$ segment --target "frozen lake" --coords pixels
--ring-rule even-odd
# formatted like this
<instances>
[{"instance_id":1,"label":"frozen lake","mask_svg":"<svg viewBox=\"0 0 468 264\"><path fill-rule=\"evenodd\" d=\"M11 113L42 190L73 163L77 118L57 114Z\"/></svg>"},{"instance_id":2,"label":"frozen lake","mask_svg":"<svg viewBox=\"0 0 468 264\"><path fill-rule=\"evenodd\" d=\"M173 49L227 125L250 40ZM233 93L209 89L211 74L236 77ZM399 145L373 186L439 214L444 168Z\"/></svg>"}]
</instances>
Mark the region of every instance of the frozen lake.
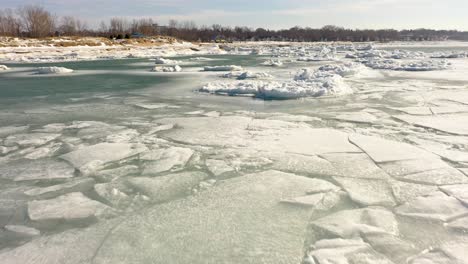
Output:
<instances>
[{"instance_id":1,"label":"frozen lake","mask_svg":"<svg viewBox=\"0 0 468 264\"><path fill-rule=\"evenodd\" d=\"M468 49L466 44L434 45L400 43L395 45L359 46L270 45L266 48L247 44L214 54L213 49L157 59L141 51L141 56L116 55L106 60L96 58L73 59L33 54L25 62L12 55L1 55L8 69L0 71L0 263L289 263L325 264L332 263L468 263Z\"/></svg>"}]
</instances>

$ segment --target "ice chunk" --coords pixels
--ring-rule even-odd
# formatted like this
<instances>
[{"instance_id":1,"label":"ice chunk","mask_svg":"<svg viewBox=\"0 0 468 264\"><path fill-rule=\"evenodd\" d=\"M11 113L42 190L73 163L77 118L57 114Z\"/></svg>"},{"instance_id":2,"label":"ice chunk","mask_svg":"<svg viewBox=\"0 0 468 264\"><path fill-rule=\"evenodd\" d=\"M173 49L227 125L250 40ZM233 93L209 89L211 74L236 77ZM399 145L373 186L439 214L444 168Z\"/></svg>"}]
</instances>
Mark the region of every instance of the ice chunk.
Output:
<instances>
[{"instance_id":1,"label":"ice chunk","mask_svg":"<svg viewBox=\"0 0 468 264\"><path fill-rule=\"evenodd\" d=\"M120 160L133 156L145 151L146 147L141 144L115 143L101 143L92 146L84 147L79 149L61 156L60 157L65 160L68 161L77 168L79 168L91 162L96 161L100 161L104 163L114 162Z\"/></svg>"},{"instance_id":2,"label":"ice chunk","mask_svg":"<svg viewBox=\"0 0 468 264\"><path fill-rule=\"evenodd\" d=\"M395 177L402 177L406 175L413 174L421 172L434 170L438 169L449 168L449 165L443 161L439 158L430 159L429 163L427 159L416 159L406 160L391 162L387 162L379 164L382 169L389 174Z\"/></svg>"},{"instance_id":3,"label":"ice chunk","mask_svg":"<svg viewBox=\"0 0 468 264\"><path fill-rule=\"evenodd\" d=\"M243 72L231 72L223 75L222 77L227 78L234 78L238 80L253 79L268 79L273 77L273 76L267 73L263 72L254 72L247 71Z\"/></svg>"},{"instance_id":4,"label":"ice chunk","mask_svg":"<svg viewBox=\"0 0 468 264\"><path fill-rule=\"evenodd\" d=\"M51 143L37 148L25 155L24 154L24 158L29 159L37 159L51 157L53 156L62 149L63 144L59 142L53 142Z\"/></svg>"},{"instance_id":5,"label":"ice chunk","mask_svg":"<svg viewBox=\"0 0 468 264\"><path fill-rule=\"evenodd\" d=\"M270 60L265 61L259 65L266 66L279 67L283 65L283 62L279 60L270 59Z\"/></svg>"},{"instance_id":6,"label":"ice chunk","mask_svg":"<svg viewBox=\"0 0 468 264\"><path fill-rule=\"evenodd\" d=\"M83 219L88 219L93 217L106 216L112 213L111 209L107 206L101 203L88 198L79 192L74 192L49 200L36 200L28 202L28 212L29 218L33 221L47 221L62 220L69 221Z\"/></svg>"},{"instance_id":7,"label":"ice chunk","mask_svg":"<svg viewBox=\"0 0 468 264\"><path fill-rule=\"evenodd\" d=\"M226 66L206 66L204 67L204 71L241 71L244 69L240 66L230 65Z\"/></svg>"},{"instance_id":8,"label":"ice chunk","mask_svg":"<svg viewBox=\"0 0 468 264\"><path fill-rule=\"evenodd\" d=\"M410 174L402 176L397 176L398 179L400 179L412 182L435 185L452 184L468 183L468 177L467 177L457 169L450 167L446 167L448 168L444 168L433 170L425 171L413 174Z\"/></svg>"},{"instance_id":9,"label":"ice chunk","mask_svg":"<svg viewBox=\"0 0 468 264\"><path fill-rule=\"evenodd\" d=\"M40 235L40 231L34 228L25 226L15 225L7 225L4 227L7 231L15 233L15 235L23 237L29 237L38 236Z\"/></svg>"},{"instance_id":10,"label":"ice chunk","mask_svg":"<svg viewBox=\"0 0 468 264\"><path fill-rule=\"evenodd\" d=\"M31 133L29 134L17 134L8 136L5 140L4 143L5 146L11 146L18 145L23 147L28 146L40 146L48 143L49 142L54 140L61 136L61 134L39 133Z\"/></svg>"},{"instance_id":11,"label":"ice chunk","mask_svg":"<svg viewBox=\"0 0 468 264\"><path fill-rule=\"evenodd\" d=\"M260 260L265 263L300 263L305 233L312 208L279 204L281 199L296 197L305 193L307 189L313 188L314 184L309 178L273 171L268 171L234 178L220 182L216 186L191 197L176 200L147 209L143 213L127 219L112 232L97 253L93 263L98 264L119 262L123 259L128 259L135 263L141 263L149 261L153 263L222 263L227 261L227 257L237 263L254 263ZM154 245L158 245L158 253L154 254Z\"/></svg>"},{"instance_id":12,"label":"ice chunk","mask_svg":"<svg viewBox=\"0 0 468 264\"><path fill-rule=\"evenodd\" d=\"M112 134L111 134L106 137L106 141L110 143L126 143L130 142L139 136L139 134L137 130L133 129L126 129L119 132Z\"/></svg>"},{"instance_id":13,"label":"ice chunk","mask_svg":"<svg viewBox=\"0 0 468 264\"><path fill-rule=\"evenodd\" d=\"M73 71L74 70L62 67L57 67L53 66L55 67L41 67L37 68L37 73L40 74L59 74L72 73Z\"/></svg>"},{"instance_id":14,"label":"ice chunk","mask_svg":"<svg viewBox=\"0 0 468 264\"><path fill-rule=\"evenodd\" d=\"M156 66L151 69L152 72L181 72L182 70L182 68L178 65L174 65L176 66L168 66L166 67Z\"/></svg>"},{"instance_id":15,"label":"ice chunk","mask_svg":"<svg viewBox=\"0 0 468 264\"><path fill-rule=\"evenodd\" d=\"M209 83L202 87L199 91L213 94L224 95L247 96L252 96L269 100L276 99L282 100L285 99L294 99L304 97L335 96L349 94L353 93L352 89L337 75L322 78L311 81L288 81L284 82L266 81L253 81L231 82L225 82L221 81Z\"/></svg>"},{"instance_id":16,"label":"ice chunk","mask_svg":"<svg viewBox=\"0 0 468 264\"><path fill-rule=\"evenodd\" d=\"M316 211L326 211L331 209L335 207L340 201L346 197L345 193L341 191L334 191L332 192L317 193L283 200L282 202L285 203L309 207L313 208Z\"/></svg>"},{"instance_id":17,"label":"ice chunk","mask_svg":"<svg viewBox=\"0 0 468 264\"><path fill-rule=\"evenodd\" d=\"M155 64L177 64L180 62L173 60L161 58L157 58L153 61L155 61Z\"/></svg>"},{"instance_id":18,"label":"ice chunk","mask_svg":"<svg viewBox=\"0 0 468 264\"><path fill-rule=\"evenodd\" d=\"M19 161L11 162L0 166L0 178L9 179L16 181L43 180L51 180L71 178L74 176L74 169L69 165L65 162L48 159L40 159L42 160L37 160L25 162Z\"/></svg>"},{"instance_id":19,"label":"ice chunk","mask_svg":"<svg viewBox=\"0 0 468 264\"><path fill-rule=\"evenodd\" d=\"M140 159L146 161L153 161L145 163L143 174L147 175L150 174L154 174L170 170L174 168L183 168L192 156L194 152L188 148L173 147L166 149L160 149L154 150L141 154Z\"/></svg>"},{"instance_id":20,"label":"ice chunk","mask_svg":"<svg viewBox=\"0 0 468 264\"><path fill-rule=\"evenodd\" d=\"M106 222L102 224L97 224L87 228L74 229L56 234L39 237L25 244L15 248L1 251L0 256L2 264L15 264L19 263L30 264L81 264L90 263L103 240L107 236L109 231L115 226L116 222Z\"/></svg>"},{"instance_id":21,"label":"ice chunk","mask_svg":"<svg viewBox=\"0 0 468 264\"><path fill-rule=\"evenodd\" d=\"M118 207L122 207L128 205L130 202L130 198L128 195L121 191L117 188L111 183L102 183L100 184L95 184L94 188L97 194L104 199L113 206Z\"/></svg>"},{"instance_id":22,"label":"ice chunk","mask_svg":"<svg viewBox=\"0 0 468 264\"><path fill-rule=\"evenodd\" d=\"M337 236L344 238L359 237L361 233L378 232L382 232L394 235L398 235L398 224L395 217L391 211L379 208L367 208L363 209L343 210L319 219L312 222L312 228L318 232L317 235L328 237L330 235Z\"/></svg>"},{"instance_id":23,"label":"ice chunk","mask_svg":"<svg viewBox=\"0 0 468 264\"><path fill-rule=\"evenodd\" d=\"M408 262L410 264L427 264L425 263L449 264L456 263L465 264L468 257L468 243L464 242L450 242L442 244L439 248L427 250L415 257L410 259Z\"/></svg>"},{"instance_id":24,"label":"ice chunk","mask_svg":"<svg viewBox=\"0 0 468 264\"><path fill-rule=\"evenodd\" d=\"M341 114L333 118L340 120L351 122L360 123L366 123L370 124L374 123L379 119L373 115L369 113L365 112L355 112L351 113L347 113Z\"/></svg>"},{"instance_id":25,"label":"ice chunk","mask_svg":"<svg viewBox=\"0 0 468 264\"><path fill-rule=\"evenodd\" d=\"M463 203L468 207L468 184L462 184L458 185L452 185L440 186L440 189L445 193L451 196L456 198Z\"/></svg>"},{"instance_id":26,"label":"ice chunk","mask_svg":"<svg viewBox=\"0 0 468 264\"><path fill-rule=\"evenodd\" d=\"M274 120L266 120L254 119L246 117L223 116L218 118L201 117L179 118L170 118L158 120L159 123L166 123L176 124L177 128L165 133L164 136L173 140L190 144L207 145L212 145L226 147L248 147L254 150L282 153L291 153L309 155L313 155L338 152L361 152L355 146L349 143L347 134L337 130L325 128L311 128L307 125ZM212 137L215 133L218 137Z\"/></svg>"},{"instance_id":27,"label":"ice chunk","mask_svg":"<svg viewBox=\"0 0 468 264\"><path fill-rule=\"evenodd\" d=\"M455 218L463 216L468 214L468 209L464 206L455 198L448 196L440 192L436 192L430 195L419 197L407 203L396 208L395 212L400 215L411 217L433 220L444 221L442 222L450 221Z\"/></svg>"},{"instance_id":28,"label":"ice chunk","mask_svg":"<svg viewBox=\"0 0 468 264\"><path fill-rule=\"evenodd\" d=\"M319 67L318 71L321 71L339 75L343 77L353 76L358 74L365 70L365 67L360 64L356 63L346 63L344 64L329 64Z\"/></svg>"},{"instance_id":29,"label":"ice chunk","mask_svg":"<svg viewBox=\"0 0 468 264\"><path fill-rule=\"evenodd\" d=\"M371 264L379 263L380 264L394 264L389 259L375 251L371 246L360 239L351 239L347 240L339 239L331 239L329 240L321 240L316 243L312 251L308 252L302 263L323 264L335 263L344 264L350 263ZM307 262L309 258L311 261Z\"/></svg>"},{"instance_id":30,"label":"ice chunk","mask_svg":"<svg viewBox=\"0 0 468 264\"><path fill-rule=\"evenodd\" d=\"M0 71L5 71L10 69L5 65L0 65Z\"/></svg>"},{"instance_id":31,"label":"ice chunk","mask_svg":"<svg viewBox=\"0 0 468 264\"><path fill-rule=\"evenodd\" d=\"M223 160L207 159L205 163L211 173L217 177L221 176L222 174L235 171L235 169L230 166L224 161Z\"/></svg>"},{"instance_id":32,"label":"ice chunk","mask_svg":"<svg viewBox=\"0 0 468 264\"><path fill-rule=\"evenodd\" d=\"M349 138L350 141L355 144L362 149L376 162L385 162L405 160L412 159L421 159L425 158L430 159L438 159L438 157L432 154L421 149L405 143L387 140L382 138L372 136L368 136L357 134L352 134Z\"/></svg>"},{"instance_id":33,"label":"ice chunk","mask_svg":"<svg viewBox=\"0 0 468 264\"><path fill-rule=\"evenodd\" d=\"M24 221L27 217L26 214L26 208L27 206L25 201L20 200L4 199L0 199L0 226L4 226L8 224L16 223Z\"/></svg>"},{"instance_id":34,"label":"ice chunk","mask_svg":"<svg viewBox=\"0 0 468 264\"><path fill-rule=\"evenodd\" d=\"M82 179L77 179L66 183L55 185L47 187L38 187L30 189L24 192L27 195L33 197L38 200L44 199L48 199L56 197L71 192L84 192L90 190L96 182L91 178L80 178Z\"/></svg>"},{"instance_id":35,"label":"ice chunk","mask_svg":"<svg viewBox=\"0 0 468 264\"><path fill-rule=\"evenodd\" d=\"M170 107L170 105L163 103L136 103L135 106L139 106L138 107L150 110L166 108Z\"/></svg>"},{"instance_id":36,"label":"ice chunk","mask_svg":"<svg viewBox=\"0 0 468 264\"><path fill-rule=\"evenodd\" d=\"M207 178L206 174L199 172L185 172L183 173L166 175L153 178L139 177L132 178L128 180L129 185L152 198L154 202L162 202L179 197L183 196L189 193L192 187L198 184L202 181Z\"/></svg>"},{"instance_id":37,"label":"ice chunk","mask_svg":"<svg viewBox=\"0 0 468 264\"><path fill-rule=\"evenodd\" d=\"M451 222L447 225L449 227L457 230L461 230L467 232L468 230L468 217L465 217L458 219Z\"/></svg>"},{"instance_id":38,"label":"ice chunk","mask_svg":"<svg viewBox=\"0 0 468 264\"><path fill-rule=\"evenodd\" d=\"M358 153L333 153L331 154L323 154L322 157L331 162L332 165L336 168L335 175L352 178L382 179L388 179L389 177L386 173L375 164L366 154Z\"/></svg>"},{"instance_id":39,"label":"ice chunk","mask_svg":"<svg viewBox=\"0 0 468 264\"><path fill-rule=\"evenodd\" d=\"M128 165L124 166L105 170L100 170L94 173L94 177L95 177L102 181L108 182L120 177L134 174L138 174L140 171L138 166L132 165Z\"/></svg>"},{"instance_id":40,"label":"ice chunk","mask_svg":"<svg viewBox=\"0 0 468 264\"><path fill-rule=\"evenodd\" d=\"M379 232L371 233L365 233L365 241L371 245L373 249L378 252L383 254L396 263L405 263L408 258L418 253L419 253L418 249L412 244L397 237L390 234Z\"/></svg>"},{"instance_id":41,"label":"ice chunk","mask_svg":"<svg viewBox=\"0 0 468 264\"><path fill-rule=\"evenodd\" d=\"M4 127L0 127L0 138L3 138L10 135L15 134L19 134L24 132L29 129L29 126L8 126Z\"/></svg>"},{"instance_id":42,"label":"ice chunk","mask_svg":"<svg viewBox=\"0 0 468 264\"><path fill-rule=\"evenodd\" d=\"M395 205L395 203L391 189L389 185L386 181L382 180L366 179L351 178L339 177L333 177L345 190L353 201L359 204L367 206L374 205L388 206L390 207Z\"/></svg>"},{"instance_id":43,"label":"ice chunk","mask_svg":"<svg viewBox=\"0 0 468 264\"><path fill-rule=\"evenodd\" d=\"M430 185L422 184L411 183L400 181L392 181L391 184L393 194L398 204L403 204L403 203L411 201L420 196L425 196L438 191L438 187Z\"/></svg>"},{"instance_id":44,"label":"ice chunk","mask_svg":"<svg viewBox=\"0 0 468 264\"><path fill-rule=\"evenodd\" d=\"M399 115L394 117L399 119L411 124L422 127L429 128L457 135L468 136L468 115L464 114L460 114L456 115L444 115L422 116L417 116Z\"/></svg>"}]
</instances>

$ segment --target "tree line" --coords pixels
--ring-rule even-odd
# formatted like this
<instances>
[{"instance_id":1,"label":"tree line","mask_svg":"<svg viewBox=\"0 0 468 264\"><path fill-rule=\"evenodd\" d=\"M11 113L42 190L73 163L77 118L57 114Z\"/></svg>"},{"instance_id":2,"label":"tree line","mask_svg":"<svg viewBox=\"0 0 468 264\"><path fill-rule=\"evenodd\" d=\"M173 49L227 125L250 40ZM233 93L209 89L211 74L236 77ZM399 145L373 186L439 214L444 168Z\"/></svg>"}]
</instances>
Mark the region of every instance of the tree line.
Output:
<instances>
[{"instance_id":1,"label":"tree line","mask_svg":"<svg viewBox=\"0 0 468 264\"><path fill-rule=\"evenodd\" d=\"M138 37L162 35L169 36L188 41L196 41L207 42L214 41L218 42L241 41L293 41L302 42L325 41L394 41L398 40L413 41L438 40L468 40L468 32L453 30L433 30L429 29L399 30L392 29L370 30L348 29L331 25L316 29L308 27L296 27L280 30L273 30L261 28L239 27L229 27L216 24L209 26L198 26L192 21L182 21L170 20L167 25L161 26L151 18L147 18L128 20L124 18L115 17L107 21L101 22L98 28L90 28L87 23L75 17L67 16L58 17L41 6L33 5L26 5L13 10L9 9L0 10L0 36L40 38L54 36L95 36L115 38L126 35L127 37L134 36Z\"/></svg>"}]
</instances>

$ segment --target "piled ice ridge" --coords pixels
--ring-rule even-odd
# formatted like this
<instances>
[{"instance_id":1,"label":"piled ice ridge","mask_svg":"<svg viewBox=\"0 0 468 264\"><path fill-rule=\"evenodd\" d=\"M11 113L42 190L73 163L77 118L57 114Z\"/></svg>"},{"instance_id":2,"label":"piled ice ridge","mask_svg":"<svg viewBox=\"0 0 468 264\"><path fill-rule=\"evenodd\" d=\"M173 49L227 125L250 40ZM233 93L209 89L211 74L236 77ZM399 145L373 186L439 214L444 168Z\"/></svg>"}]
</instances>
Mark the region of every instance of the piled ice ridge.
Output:
<instances>
[{"instance_id":1,"label":"piled ice ridge","mask_svg":"<svg viewBox=\"0 0 468 264\"><path fill-rule=\"evenodd\" d=\"M0 71L9 70L9 68L5 65L0 65Z\"/></svg>"},{"instance_id":2,"label":"piled ice ridge","mask_svg":"<svg viewBox=\"0 0 468 264\"><path fill-rule=\"evenodd\" d=\"M468 52L438 52L430 55L431 58L438 58L447 59L460 58L464 58L468 57Z\"/></svg>"},{"instance_id":3,"label":"piled ice ridge","mask_svg":"<svg viewBox=\"0 0 468 264\"><path fill-rule=\"evenodd\" d=\"M319 70L315 71L304 69L296 75L292 81L253 81L231 82L218 82L208 83L198 91L214 94L225 95L248 96L252 96L265 99L292 99L304 97L315 97L331 95L340 95L352 93L352 89L344 82L343 78L339 75L324 71Z\"/></svg>"},{"instance_id":4,"label":"piled ice ridge","mask_svg":"<svg viewBox=\"0 0 468 264\"><path fill-rule=\"evenodd\" d=\"M156 66L151 69L152 72L178 72L182 71L182 68L178 65L174 65L176 66L170 66L164 67L160 66Z\"/></svg>"},{"instance_id":5,"label":"piled ice ridge","mask_svg":"<svg viewBox=\"0 0 468 264\"><path fill-rule=\"evenodd\" d=\"M179 62L177 61L168 59L160 58L156 58L155 60L155 64L176 64Z\"/></svg>"},{"instance_id":6,"label":"piled ice ridge","mask_svg":"<svg viewBox=\"0 0 468 264\"><path fill-rule=\"evenodd\" d=\"M374 69L378 69L400 71L430 71L443 70L447 69L451 64L444 60L440 61L436 60L415 61L411 62L403 62L387 59L389 60L370 60L363 62L367 67Z\"/></svg>"},{"instance_id":7,"label":"piled ice ridge","mask_svg":"<svg viewBox=\"0 0 468 264\"><path fill-rule=\"evenodd\" d=\"M346 63L344 64L329 64L319 67L318 71L330 73L339 75L343 77L352 76L358 74L366 68L360 64L356 63Z\"/></svg>"},{"instance_id":8,"label":"piled ice ridge","mask_svg":"<svg viewBox=\"0 0 468 264\"><path fill-rule=\"evenodd\" d=\"M416 52L404 50L398 50L389 51L373 49L367 49L369 50L361 51L354 51L356 52L346 54L345 58L354 59L359 59L368 58L366 59L374 58L397 59L411 59L422 58L426 57L426 53L420 51Z\"/></svg>"},{"instance_id":9,"label":"piled ice ridge","mask_svg":"<svg viewBox=\"0 0 468 264\"><path fill-rule=\"evenodd\" d=\"M54 66L50 67L41 67L37 68L37 73L40 74L57 74L72 73L73 71L74 70L62 67L57 67Z\"/></svg>"},{"instance_id":10,"label":"piled ice ridge","mask_svg":"<svg viewBox=\"0 0 468 264\"><path fill-rule=\"evenodd\" d=\"M272 78L273 76L267 73L263 72L253 72L248 71L244 72L232 72L222 75L222 77L227 78L234 78L238 80L253 79L263 79Z\"/></svg>"},{"instance_id":11,"label":"piled ice ridge","mask_svg":"<svg viewBox=\"0 0 468 264\"><path fill-rule=\"evenodd\" d=\"M279 60L269 59L271 60L266 61L260 64L263 66L267 66L278 67L283 65L283 62Z\"/></svg>"},{"instance_id":12,"label":"piled ice ridge","mask_svg":"<svg viewBox=\"0 0 468 264\"><path fill-rule=\"evenodd\" d=\"M299 55L300 57L296 60L301 61L307 61L305 62L314 61L332 61L336 60L336 49L327 47L322 47L320 51L312 53L312 54L305 52Z\"/></svg>"},{"instance_id":13,"label":"piled ice ridge","mask_svg":"<svg viewBox=\"0 0 468 264\"><path fill-rule=\"evenodd\" d=\"M240 66L232 65L227 65L223 66L206 66L204 67L204 71L241 71L244 69Z\"/></svg>"}]
</instances>

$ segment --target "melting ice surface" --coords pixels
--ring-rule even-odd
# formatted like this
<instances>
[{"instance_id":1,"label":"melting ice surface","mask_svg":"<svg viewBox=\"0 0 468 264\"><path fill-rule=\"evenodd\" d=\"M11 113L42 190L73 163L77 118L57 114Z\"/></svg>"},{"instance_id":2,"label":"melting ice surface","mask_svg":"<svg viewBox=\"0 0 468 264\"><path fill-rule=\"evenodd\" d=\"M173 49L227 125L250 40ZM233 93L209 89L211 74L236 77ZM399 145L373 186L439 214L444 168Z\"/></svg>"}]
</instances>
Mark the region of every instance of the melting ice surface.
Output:
<instances>
[{"instance_id":1,"label":"melting ice surface","mask_svg":"<svg viewBox=\"0 0 468 264\"><path fill-rule=\"evenodd\" d=\"M60 50L45 57L43 50L18 58L6 51L0 57L6 66L0 75L0 263L59 263L63 264L102 263L297 263L320 264L339 263L468 263L468 60L464 43L448 43L443 45L400 43L383 45L261 44L231 44L223 49L210 45L197 52L180 47L179 56L171 56L159 50L101 51L98 55L88 51L71 56ZM67 74L37 74L39 66L51 73L63 68L74 70ZM266 62L282 62L276 67ZM37 63L13 63L24 60Z\"/></svg>"}]
</instances>

